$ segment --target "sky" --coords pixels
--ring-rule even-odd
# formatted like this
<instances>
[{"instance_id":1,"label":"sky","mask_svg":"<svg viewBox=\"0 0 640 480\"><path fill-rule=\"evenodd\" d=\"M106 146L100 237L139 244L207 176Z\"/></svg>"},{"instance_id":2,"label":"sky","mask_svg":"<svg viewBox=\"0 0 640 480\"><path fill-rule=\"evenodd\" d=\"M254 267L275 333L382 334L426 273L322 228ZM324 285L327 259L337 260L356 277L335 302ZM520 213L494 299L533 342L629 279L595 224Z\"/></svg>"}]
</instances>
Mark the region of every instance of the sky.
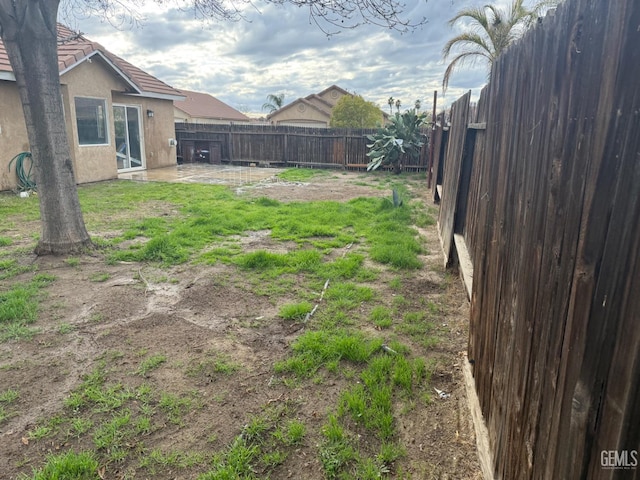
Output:
<instances>
[{"instance_id":1,"label":"sky","mask_svg":"<svg viewBox=\"0 0 640 480\"><path fill-rule=\"evenodd\" d=\"M363 97L386 110L388 97L401 100L401 110L412 107L419 98L423 110L431 111L434 90L438 90L438 109L451 103L470 89L476 99L487 78L487 68L483 65L458 70L452 77L446 95L442 96L442 78L446 65L443 61L441 51L447 40L460 32L448 26L448 20L463 7L484 5L487 0L407 0L401 18L416 22L426 19L423 25L407 33L367 24L329 36L309 20L309 10L291 5L257 4L243 6L244 20L236 21L212 20L204 22L194 17L194 11L176 9L177 2L165 1L163 7L149 1L137 11L142 19L138 25L125 24L116 26L99 15L69 14L60 20L117 55L174 87L208 93L238 110L256 116L265 113L262 107L268 95L285 93L285 104L335 85Z\"/></svg>"}]
</instances>

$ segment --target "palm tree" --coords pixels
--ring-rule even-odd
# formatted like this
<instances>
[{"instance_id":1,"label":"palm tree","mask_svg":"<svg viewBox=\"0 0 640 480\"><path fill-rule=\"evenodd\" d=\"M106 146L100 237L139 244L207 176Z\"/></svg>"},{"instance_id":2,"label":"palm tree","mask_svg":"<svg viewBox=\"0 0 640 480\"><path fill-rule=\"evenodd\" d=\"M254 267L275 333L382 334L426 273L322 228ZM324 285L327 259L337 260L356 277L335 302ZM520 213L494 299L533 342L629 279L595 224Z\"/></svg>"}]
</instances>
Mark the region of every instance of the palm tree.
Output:
<instances>
[{"instance_id":1,"label":"palm tree","mask_svg":"<svg viewBox=\"0 0 640 480\"><path fill-rule=\"evenodd\" d=\"M388 103L390 110L390 114L394 113L393 112L393 107L395 100L392 96L388 98Z\"/></svg>"},{"instance_id":2,"label":"palm tree","mask_svg":"<svg viewBox=\"0 0 640 480\"><path fill-rule=\"evenodd\" d=\"M469 22L468 30L456 36L447 42L442 51L443 58L446 62L453 49L458 51L449 64L445 72L443 80L443 89L446 90L452 73L455 69L466 62L474 63L479 60L487 62L489 67L511 43L522 36L527 29L533 25L543 11L556 5L557 1L545 0L539 1L530 8L524 6L525 0L513 0L507 12L492 5L486 5L482 7L472 7L466 8L457 13L448 23L451 27L461 20Z\"/></svg>"},{"instance_id":3,"label":"palm tree","mask_svg":"<svg viewBox=\"0 0 640 480\"><path fill-rule=\"evenodd\" d=\"M415 102L415 109L418 113L421 108L421 100L419 99L418 98Z\"/></svg>"},{"instance_id":4,"label":"palm tree","mask_svg":"<svg viewBox=\"0 0 640 480\"><path fill-rule=\"evenodd\" d=\"M398 98L395 102L396 110L397 108L397 112L398 114L401 106L401 100L399 99Z\"/></svg>"},{"instance_id":5,"label":"palm tree","mask_svg":"<svg viewBox=\"0 0 640 480\"><path fill-rule=\"evenodd\" d=\"M262 106L262 111L267 110L269 114L270 114L281 108L283 105L285 96L284 92L279 94L271 94L267 95L267 101Z\"/></svg>"}]
</instances>

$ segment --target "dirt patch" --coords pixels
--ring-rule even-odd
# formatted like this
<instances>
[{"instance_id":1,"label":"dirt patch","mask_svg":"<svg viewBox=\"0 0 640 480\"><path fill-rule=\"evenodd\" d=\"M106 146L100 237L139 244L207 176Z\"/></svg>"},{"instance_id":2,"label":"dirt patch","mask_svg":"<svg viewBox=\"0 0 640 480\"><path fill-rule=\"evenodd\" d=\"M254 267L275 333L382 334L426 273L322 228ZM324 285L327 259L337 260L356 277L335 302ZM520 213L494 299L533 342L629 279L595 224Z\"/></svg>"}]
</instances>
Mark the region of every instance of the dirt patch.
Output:
<instances>
[{"instance_id":1,"label":"dirt patch","mask_svg":"<svg viewBox=\"0 0 640 480\"><path fill-rule=\"evenodd\" d=\"M345 378L326 375L316 384L287 385L273 372L273 364L289 356L291 344L305 328L300 322L285 321L277 315L283 299L274 300L257 292L236 269L226 266L183 266L167 269L123 263L109 265L99 256L86 256L72 266L66 259L36 258L27 254L21 260L38 266L38 272L56 275L43 300L38 322L39 333L31 339L0 344L0 393L9 388L19 392L19 400L4 407L8 418L0 424L0 473L8 480L42 465L46 454L73 449L93 448L92 437L62 431L39 440L32 437L39 427L60 428L50 419L69 414L69 399L91 372L101 368L107 385L112 385L117 397L119 384L135 393L132 409L152 408L165 422L144 433L141 445L128 445L129 449L206 452L222 450L242 431L251 417L272 410L300 420L308 429L304 442L289 450L287 460L270 470L255 472L257 478L286 479L325 479L318 453L323 423L349 382ZM401 293L389 290L387 281L398 273L383 271L375 287L381 297L397 305L398 315L430 309L438 313L430 334L438 341L426 346L416 339L410 346L434 365L428 401L404 399L398 404L397 431L406 453L394 466L393 478L429 478L481 479L475 447L475 439L466 401L461 364L467 341L468 304L458 277L442 268L435 226L420 230L426 249L423 269L403 276ZM362 196L389 196L389 190L367 182L361 174L339 174L304 183L263 183L238 188L238 194L287 201L334 200L343 201ZM154 479L195 478L207 468L159 464L154 471ZM252 232L242 238L243 248L279 251L293 246L273 242L265 232ZM114 462L107 464L104 479L139 478L140 464ZM163 398L147 402L141 393L146 386L188 406L180 414L163 410ZM113 414L107 410L95 413L96 420ZM155 358L157 365L145 369Z\"/></svg>"}]
</instances>

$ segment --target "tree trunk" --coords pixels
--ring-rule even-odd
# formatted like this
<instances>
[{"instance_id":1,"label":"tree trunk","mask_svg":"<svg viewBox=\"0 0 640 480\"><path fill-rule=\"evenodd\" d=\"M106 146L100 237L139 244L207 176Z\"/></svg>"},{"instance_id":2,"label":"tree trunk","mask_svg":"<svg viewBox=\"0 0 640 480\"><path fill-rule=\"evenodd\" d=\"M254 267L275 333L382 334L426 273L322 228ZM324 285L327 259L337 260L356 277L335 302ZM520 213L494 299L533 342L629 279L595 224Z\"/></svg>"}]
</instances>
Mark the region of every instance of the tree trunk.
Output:
<instances>
[{"instance_id":1,"label":"tree trunk","mask_svg":"<svg viewBox=\"0 0 640 480\"><path fill-rule=\"evenodd\" d=\"M0 0L0 31L16 80L22 104L35 171L41 215L41 237L36 249L36 254L66 254L80 251L92 245L82 215L73 170L69 142L65 125L57 57L57 15L59 0Z\"/></svg>"}]
</instances>

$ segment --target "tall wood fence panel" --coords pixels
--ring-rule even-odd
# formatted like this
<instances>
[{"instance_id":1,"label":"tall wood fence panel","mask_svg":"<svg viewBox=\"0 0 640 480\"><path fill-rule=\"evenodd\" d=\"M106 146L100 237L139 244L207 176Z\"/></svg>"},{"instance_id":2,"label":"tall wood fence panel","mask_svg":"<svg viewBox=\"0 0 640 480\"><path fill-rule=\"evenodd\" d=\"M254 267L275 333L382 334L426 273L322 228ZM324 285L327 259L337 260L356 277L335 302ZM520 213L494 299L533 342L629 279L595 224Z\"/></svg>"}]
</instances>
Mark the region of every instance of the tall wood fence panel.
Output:
<instances>
[{"instance_id":1,"label":"tall wood fence panel","mask_svg":"<svg viewBox=\"0 0 640 480\"><path fill-rule=\"evenodd\" d=\"M205 161L212 163L227 162L237 164L255 163L267 166L322 168L333 168L355 170L365 170L369 161L367 144L371 143L366 136L376 132L376 129L336 129L250 125L222 125L177 123L176 128L176 135L179 159L184 162ZM403 169L409 171L426 171L428 163L427 129L425 132L425 145L419 158L403 160ZM206 156L199 156L205 150Z\"/></svg>"},{"instance_id":2,"label":"tall wood fence panel","mask_svg":"<svg viewBox=\"0 0 640 480\"><path fill-rule=\"evenodd\" d=\"M460 180L469 113L470 97L470 91L455 102L451 108L451 124L446 154L446 168L443 172L442 185L442 196L438 224L446 264L450 263L453 244L454 225Z\"/></svg>"},{"instance_id":3,"label":"tall wood fence panel","mask_svg":"<svg viewBox=\"0 0 640 480\"><path fill-rule=\"evenodd\" d=\"M449 157L465 147L461 135L453 136L457 121L454 110L443 174L441 218L453 211L454 218L440 223L441 237L458 232L472 265L470 336L468 352L493 455L496 479L583 479L640 478L640 208L640 2L633 0L568 0L493 65L490 84L483 90L477 118L467 120L466 131L476 130L466 199L456 193L464 190L461 163ZM458 178L458 185L450 185L450 178Z\"/></svg>"}]
</instances>

